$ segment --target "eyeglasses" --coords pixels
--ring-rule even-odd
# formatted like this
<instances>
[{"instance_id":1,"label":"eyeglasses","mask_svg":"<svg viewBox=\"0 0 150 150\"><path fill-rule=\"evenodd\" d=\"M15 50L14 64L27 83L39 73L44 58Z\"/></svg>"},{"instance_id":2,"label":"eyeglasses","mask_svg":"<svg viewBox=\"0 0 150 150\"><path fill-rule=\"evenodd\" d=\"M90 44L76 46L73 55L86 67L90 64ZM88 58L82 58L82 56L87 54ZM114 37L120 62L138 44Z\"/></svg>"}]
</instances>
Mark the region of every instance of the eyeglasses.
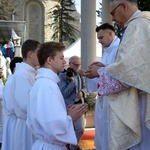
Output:
<instances>
[{"instance_id":1,"label":"eyeglasses","mask_svg":"<svg viewBox=\"0 0 150 150\"><path fill-rule=\"evenodd\" d=\"M113 16L114 15L117 8L123 4L119 4L109 13Z\"/></svg>"},{"instance_id":2,"label":"eyeglasses","mask_svg":"<svg viewBox=\"0 0 150 150\"><path fill-rule=\"evenodd\" d=\"M73 65L77 67L81 66L81 64L76 64L72 62L71 62Z\"/></svg>"}]
</instances>

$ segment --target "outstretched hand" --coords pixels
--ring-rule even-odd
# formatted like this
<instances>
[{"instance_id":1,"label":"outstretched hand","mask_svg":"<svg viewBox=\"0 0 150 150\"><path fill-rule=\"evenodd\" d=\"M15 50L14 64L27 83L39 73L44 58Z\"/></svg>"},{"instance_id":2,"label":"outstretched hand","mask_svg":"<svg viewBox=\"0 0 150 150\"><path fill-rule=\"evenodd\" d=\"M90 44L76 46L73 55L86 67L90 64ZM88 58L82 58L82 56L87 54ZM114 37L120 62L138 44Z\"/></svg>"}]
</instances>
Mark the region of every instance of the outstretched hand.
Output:
<instances>
[{"instance_id":1,"label":"outstretched hand","mask_svg":"<svg viewBox=\"0 0 150 150\"><path fill-rule=\"evenodd\" d=\"M100 68L100 67L104 67L104 64L98 61L96 61L92 63L87 67L89 68L93 66L94 65L95 65Z\"/></svg>"},{"instance_id":2,"label":"outstretched hand","mask_svg":"<svg viewBox=\"0 0 150 150\"><path fill-rule=\"evenodd\" d=\"M95 61L97 62L92 62L94 63L90 64L87 71L85 71L85 76L88 78L92 78L99 77L98 72L97 74L97 70L101 67L105 67L104 66L101 62Z\"/></svg>"}]
</instances>

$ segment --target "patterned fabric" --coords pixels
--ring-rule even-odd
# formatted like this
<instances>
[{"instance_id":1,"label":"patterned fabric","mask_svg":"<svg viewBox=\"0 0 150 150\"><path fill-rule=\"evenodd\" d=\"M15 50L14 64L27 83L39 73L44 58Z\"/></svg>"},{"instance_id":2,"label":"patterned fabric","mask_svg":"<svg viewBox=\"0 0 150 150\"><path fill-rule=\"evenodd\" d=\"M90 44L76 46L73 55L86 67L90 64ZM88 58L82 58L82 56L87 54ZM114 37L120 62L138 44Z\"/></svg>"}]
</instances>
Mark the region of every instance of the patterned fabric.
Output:
<instances>
[{"instance_id":1,"label":"patterned fabric","mask_svg":"<svg viewBox=\"0 0 150 150\"><path fill-rule=\"evenodd\" d=\"M115 78L111 76L106 72L106 68L104 67L103 67L98 70L98 71L100 75L99 82L100 83L102 84L98 87L98 93L101 95L108 95L114 93L116 93L123 90L128 88L129 86L124 84L124 85L119 81L115 79Z\"/></svg>"},{"instance_id":2,"label":"patterned fabric","mask_svg":"<svg viewBox=\"0 0 150 150\"><path fill-rule=\"evenodd\" d=\"M131 17L125 26L127 26L124 36L120 45L116 61L115 63L106 67L106 71L116 79L123 83L131 86L131 87L116 94L112 94L108 96L108 100L110 107L110 124L109 135L110 135L109 142L110 140L109 146L111 150L128 149L141 142L142 138L141 134L140 115L138 97L138 89L143 90L141 91L147 92L147 105L145 121L146 126L150 129L150 97L148 93L150 93L150 47L149 49L150 43L150 12L141 12Z\"/></svg>"},{"instance_id":3,"label":"patterned fabric","mask_svg":"<svg viewBox=\"0 0 150 150\"><path fill-rule=\"evenodd\" d=\"M75 75L74 74L74 79L76 87L76 93L78 93L82 88L82 84L81 86L82 81L81 76L80 78L79 74Z\"/></svg>"},{"instance_id":4,"label":"patterned fabric","mask_svg":"<svg viewBox=\"0 0 150 150\"><path fill-rule=\"evenodd\" d=\"M142 90L147 92L150 93L150 78L149 74L150 68L150 58L148 54L150 54L150 48L149 50L150 40L150 34L147 34L148 30L150 33L150 12L142 12L138 14L135 17L130 19L129 24L124 35L124 37L120 45L117 57L116 63L113 64L107 67L107 71L113 76L120 81L132 86L137 87ZM133 35L133 30L137 31ZM147 18L146 20L146 16L147 14Z\"/></svg>"}]
</instances>

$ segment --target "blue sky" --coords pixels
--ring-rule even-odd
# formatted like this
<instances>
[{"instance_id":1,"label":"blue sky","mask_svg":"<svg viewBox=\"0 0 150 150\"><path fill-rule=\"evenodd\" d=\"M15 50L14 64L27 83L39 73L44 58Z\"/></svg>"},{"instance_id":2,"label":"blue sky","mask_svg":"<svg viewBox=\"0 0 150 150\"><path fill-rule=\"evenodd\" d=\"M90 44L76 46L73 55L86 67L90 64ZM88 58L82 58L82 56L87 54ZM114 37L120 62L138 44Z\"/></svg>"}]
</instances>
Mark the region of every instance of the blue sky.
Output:
<instances>
[{"instance_id":1,"label":"blue sky","mask_svg":"<svg viewBox=\"0 0 150 150\"><path fill-rule=\"evenodd\" d=\"M75 5L78 12L81 13L81 0L75 0ZM100 3L103 1L101 0L96 0L96 8L95 13L97 9L98 10L100 6L99 2ZM100 18L96 17L96 24L99 25L99 22L102 20Z\"/></svg>"}]
</instances>

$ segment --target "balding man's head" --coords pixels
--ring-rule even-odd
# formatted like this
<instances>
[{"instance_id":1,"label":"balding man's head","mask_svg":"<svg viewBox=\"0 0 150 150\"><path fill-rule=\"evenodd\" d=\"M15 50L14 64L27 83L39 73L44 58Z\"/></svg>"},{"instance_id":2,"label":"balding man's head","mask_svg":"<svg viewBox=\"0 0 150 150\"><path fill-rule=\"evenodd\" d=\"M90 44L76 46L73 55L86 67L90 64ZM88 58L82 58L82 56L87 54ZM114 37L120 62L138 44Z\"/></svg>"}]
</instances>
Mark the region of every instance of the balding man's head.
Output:
<instances>
[{"instance_id":1,"label":"balding man's head","mask_svg":"<svg viewBox=\"0 0 150 150\"><path fill-rule=\"evenodd\" d=\"M110 0L110 2L118 2L121 1L119 2L124 1L133 3L137 3L137 0Z\"/></svg>"},{"instance_id":2,"label":"balding man's head","mask_svg":"<svg viewBox=\"0 0 150 150\"><path fill-rule=\"evenodd\" d=\"M112 21L118 22L117 23L120 27L124 27L125 24L138 9L137 4L137 0L110 0L110 13L112 17Z\"/></svg>"}]
</instances>

